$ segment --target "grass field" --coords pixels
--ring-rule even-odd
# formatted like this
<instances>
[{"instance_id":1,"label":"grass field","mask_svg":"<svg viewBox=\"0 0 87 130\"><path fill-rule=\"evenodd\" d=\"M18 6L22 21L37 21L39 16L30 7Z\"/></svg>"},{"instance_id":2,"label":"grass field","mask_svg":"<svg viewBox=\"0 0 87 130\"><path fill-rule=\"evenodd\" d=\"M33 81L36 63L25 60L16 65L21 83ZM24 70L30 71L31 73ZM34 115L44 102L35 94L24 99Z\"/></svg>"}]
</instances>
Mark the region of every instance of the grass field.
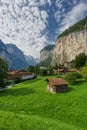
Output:
<instances>
[{"instance_id":1,"label":"grass field","mask_svg":"<svg viewBox=\"0 0 87 130\"><path fill-rule=\"evenodd\" d=\"M52 94L49 92L48 92L46 88L47 84L44 80L48 77L44 77L40 78L23 82L19 84L12 88L6 90L2 92L0 92L0 130L87 130L87 82L80 82L79 84L75 85L69 85L69 91L65 93Z\"/></svg>"}]
</instances>

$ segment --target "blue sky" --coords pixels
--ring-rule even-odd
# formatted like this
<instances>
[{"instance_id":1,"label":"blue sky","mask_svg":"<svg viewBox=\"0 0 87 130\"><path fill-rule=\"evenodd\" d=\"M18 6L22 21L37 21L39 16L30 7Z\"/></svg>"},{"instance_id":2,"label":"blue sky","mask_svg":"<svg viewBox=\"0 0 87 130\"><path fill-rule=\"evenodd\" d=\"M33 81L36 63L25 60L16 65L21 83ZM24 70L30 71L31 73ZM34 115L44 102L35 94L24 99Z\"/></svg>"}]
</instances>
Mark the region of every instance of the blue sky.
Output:
<instances>
[{"instance_id":1,"label":"blue sky","mask_svg":"<svg viewBox=\"0 0 87 130\"><path fill-rule=\"evenodd\" d=\"M51 44L55 44L56 37L67 28L86 16L87 16L87 0L43 0L0 0L0 39L1 39L6 43L12 43L18 46L25 54L34 56L34 57L38 58L40 55L40 50L47 45Z\"/></svg>"}]
</instances>

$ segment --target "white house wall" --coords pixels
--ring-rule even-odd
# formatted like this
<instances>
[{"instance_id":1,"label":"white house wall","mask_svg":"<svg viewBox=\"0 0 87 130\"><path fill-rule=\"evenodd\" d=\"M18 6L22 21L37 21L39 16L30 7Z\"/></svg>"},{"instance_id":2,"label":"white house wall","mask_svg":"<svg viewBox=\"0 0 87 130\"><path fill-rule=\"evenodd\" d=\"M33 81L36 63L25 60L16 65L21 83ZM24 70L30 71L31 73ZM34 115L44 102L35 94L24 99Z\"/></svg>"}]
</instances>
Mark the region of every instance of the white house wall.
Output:
<instances>
[{"instance_id":1,"label":"white house wall","mask_svg":"<svg viewBox=\"0 0 87 130\"><path fill-rule=\"evenodd\" d=\"M34 78L34 74L30 75L22 76L22 80L25 80Z\"/></svg>"}]
</instances>

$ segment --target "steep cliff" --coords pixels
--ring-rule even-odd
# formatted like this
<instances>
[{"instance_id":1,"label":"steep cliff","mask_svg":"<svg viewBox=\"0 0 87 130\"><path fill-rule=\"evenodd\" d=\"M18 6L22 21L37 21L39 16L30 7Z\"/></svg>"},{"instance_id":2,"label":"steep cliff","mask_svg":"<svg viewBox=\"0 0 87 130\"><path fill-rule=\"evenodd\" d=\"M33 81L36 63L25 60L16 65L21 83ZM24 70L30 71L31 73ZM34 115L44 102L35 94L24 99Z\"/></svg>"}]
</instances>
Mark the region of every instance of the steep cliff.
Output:
<instances>
[{"instance_id":1,"label":"steep cliff","mask_svg":"<svg viewBox=\"0 0 87 130\"><path fill-rule=\"evenodd\" d=\"M70 27L57 37L55 45L55 47L48 51L47 52L45 48L44 51L44 53L41 53L41 61L43 64L44 59L51 59L48 64L52 65L59 64L63 64L64 62L68 62L72 61L75 57L77 55L83 52L85 52L86 55L87 53L87 17L83 19L82 20L75 24L71 27Z\"/></svg>"},{"instance_id":2,"label":"steep cliff","mask_svg":"<svg viewBox=\"0 0 87 130\"><path fill-rule=\"evenodd\" d=\"M58 38L56 42L55 48L54 48L53 52L55 59L54 57L55 61L59 64L62 64L67 61L69 61L69 62L73 60L75 57L77 55L83 52L85 52L87 55L87 31L85 28L85 30L78 32L68 34L68 35L61 38Z\"/></svg>"},{"instance_id":3,"label":"steep cliff","mask_svg":"<svg viewBox=\"0 0 87 130\"><path fill-rule=\"evenodd\" d=\"M52 59L53 55L52 51L55 45L49 45L47 46L40 51L40 65L44 66L48 66L52 64Z\"/></svg>"}]
</instances>

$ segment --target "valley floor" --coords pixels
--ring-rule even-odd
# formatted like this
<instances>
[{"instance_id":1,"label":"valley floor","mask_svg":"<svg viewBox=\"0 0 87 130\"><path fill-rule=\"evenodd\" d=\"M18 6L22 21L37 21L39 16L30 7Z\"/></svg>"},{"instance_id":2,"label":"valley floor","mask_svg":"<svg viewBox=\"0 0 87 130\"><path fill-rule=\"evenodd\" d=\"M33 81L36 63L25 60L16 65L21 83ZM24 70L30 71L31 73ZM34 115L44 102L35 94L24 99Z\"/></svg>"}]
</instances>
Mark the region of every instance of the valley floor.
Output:
<instances>
[{"instance_id":1,"label":"valley floor","mask_svg":"<svg viewBox=\"0 0 87 130\"><path fill-rule=\"evenodd\" d=\"M47 88L47 84L45 80L49 77L43 77L41 78L40 78L23 82L17 85L2 92L0 92L0 130L87 130L87 82L80 82L79 84L75 85L69 86L69 91L65 93L53 94L47 91L46 86Z\"/></svg>"}]
</instances>

